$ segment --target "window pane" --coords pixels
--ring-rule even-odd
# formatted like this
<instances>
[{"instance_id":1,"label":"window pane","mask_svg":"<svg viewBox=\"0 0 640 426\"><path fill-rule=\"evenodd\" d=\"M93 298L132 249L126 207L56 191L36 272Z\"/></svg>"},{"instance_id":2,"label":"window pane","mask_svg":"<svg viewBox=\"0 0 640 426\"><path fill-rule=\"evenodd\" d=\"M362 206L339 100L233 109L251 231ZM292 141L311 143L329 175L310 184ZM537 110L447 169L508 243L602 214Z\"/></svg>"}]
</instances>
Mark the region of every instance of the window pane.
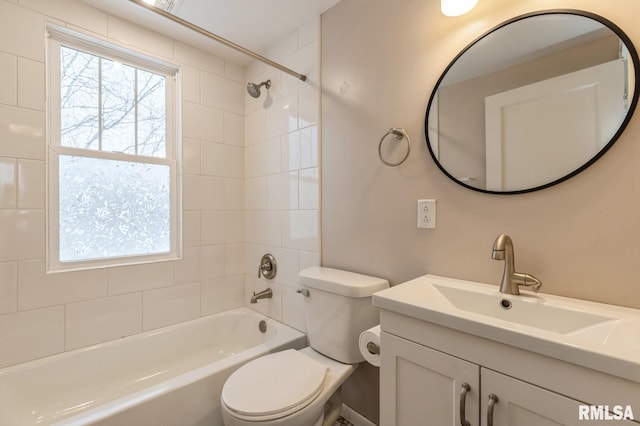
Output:
<instances>
[{"instance_id":1,"label":"window pane","mask_svg":"<svg viewBox=\"0 0 640 426\"><path fill-rule=\"evenodd\" d=\"M98 118L99 110L99 57L66 47L61 45L61 84L60 88L61 108L61 145L65 146L97 150L99 146L99 122Z\"/></svg>"},{"instance_id":2,"label":"window pane","mask_svg":"<svg viewBox=\"0 0 640 426\"><path fill-rule=\"evenodd\" d=\"M136 125L135 120L136 94L135 86L136 76L136 68L106 59L102 59L101 87L102 91L102 151L109 151L135 154Z\"/></svg>"},{"instance_id":3,"label":"window pane","mask_svg":"<svg viewBox=\"0 0 640 426\"><path fill-rule=\"evenodd\" d=\"M60 239L60 262L147 254L166 253L170 251L170 166L61 155L59 159Z\"/></svg>"},{"instance_id":4,"label":"window pane","mask_svg":"<svg viewBox=\"0 0 640 426\"><path fill-rule=\"evenodd\" d=\"M61 145L80 148L166 158L166 76L140 69L115 61L66 47L61 45Z\"/></svg>"},{"instance_id":5,"label":"window pane","mask_svg":"<svg viewBox=\"0 0 640 426\"><path fill-rule=\"evenodd\" d=\"M138 110L138 154L142 155L158 157L166 157L166 131L165 80L164 76L141 70L138 70L138 97L139 101Z\"/></svg>"}]
</instances>

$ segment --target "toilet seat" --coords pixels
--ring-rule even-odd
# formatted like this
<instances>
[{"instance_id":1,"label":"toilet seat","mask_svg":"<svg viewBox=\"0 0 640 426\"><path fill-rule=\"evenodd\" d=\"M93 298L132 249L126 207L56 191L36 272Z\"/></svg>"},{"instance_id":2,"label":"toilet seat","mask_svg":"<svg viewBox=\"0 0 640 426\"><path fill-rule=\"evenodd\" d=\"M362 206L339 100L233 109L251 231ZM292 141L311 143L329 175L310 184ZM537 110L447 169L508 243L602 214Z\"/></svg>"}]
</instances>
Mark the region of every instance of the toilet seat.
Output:
<instances>
[{"instance_id":1,"label":"toilet seat","mask_svg":"<svg viewBox=\"0 0 640 426\"><path fill-rule=\"evenodd\" d=\"M235 416L246 420L259 421L271 420L286 416L303 408L312 402L323 390L327 370L326 366L295 350L291 349L261 357L250 362L236 370L227 380L222 391L222 400L226 407L233 412Z\"/></svg>"}]
</instances>

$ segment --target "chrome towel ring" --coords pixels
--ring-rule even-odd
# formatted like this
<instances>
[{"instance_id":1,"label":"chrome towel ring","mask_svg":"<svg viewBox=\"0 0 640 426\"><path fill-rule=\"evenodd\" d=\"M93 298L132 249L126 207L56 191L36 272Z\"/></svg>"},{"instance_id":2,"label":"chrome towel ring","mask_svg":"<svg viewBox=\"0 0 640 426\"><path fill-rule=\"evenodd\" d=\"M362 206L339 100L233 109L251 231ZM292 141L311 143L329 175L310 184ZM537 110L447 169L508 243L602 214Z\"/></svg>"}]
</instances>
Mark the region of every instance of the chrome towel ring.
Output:
<instances>
[{"instance_id":1,"label":"chrome towel ring","mask_svg":"<svg viewBox=\"0 0 640 426\"><path fill-rule=\"evenodd\" d=\"M379 143L378 150L379 158L385 165L393 167L397 166L405 162L409 155L411 151L411 142L409 136L406 131L402 128L391 128L388 132L384 134ZM406 139L407 145L407 150L405 155L400 161L393 163L385 160L382 155L382 146L384 141L389 135L393 135L394 139L395 139L399 142L404 139Z\"/></svg>"}]
</instances>

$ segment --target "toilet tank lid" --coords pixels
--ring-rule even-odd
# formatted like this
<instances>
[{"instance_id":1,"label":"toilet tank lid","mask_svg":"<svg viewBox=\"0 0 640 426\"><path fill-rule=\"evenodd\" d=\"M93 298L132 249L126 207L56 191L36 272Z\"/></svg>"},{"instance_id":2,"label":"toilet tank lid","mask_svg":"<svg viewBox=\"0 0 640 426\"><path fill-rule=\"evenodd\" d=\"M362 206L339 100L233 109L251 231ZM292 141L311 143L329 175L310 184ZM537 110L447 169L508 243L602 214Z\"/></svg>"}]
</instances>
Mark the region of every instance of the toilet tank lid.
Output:
<instances>
[{"instance_id":1,"label":"toilet tank lid","mask_svg":"<svg viewBox=\"0 0 640 426\"><path fill-rule=\"evenodd\" d=\"M372 295L376 292L385 289L389 287L389 282L384 279L356 273L347 271L324 267L310 267L299 272L300 282L303 286L317 289L349 297L367 297Z\"/></svg>"}]
</instances>

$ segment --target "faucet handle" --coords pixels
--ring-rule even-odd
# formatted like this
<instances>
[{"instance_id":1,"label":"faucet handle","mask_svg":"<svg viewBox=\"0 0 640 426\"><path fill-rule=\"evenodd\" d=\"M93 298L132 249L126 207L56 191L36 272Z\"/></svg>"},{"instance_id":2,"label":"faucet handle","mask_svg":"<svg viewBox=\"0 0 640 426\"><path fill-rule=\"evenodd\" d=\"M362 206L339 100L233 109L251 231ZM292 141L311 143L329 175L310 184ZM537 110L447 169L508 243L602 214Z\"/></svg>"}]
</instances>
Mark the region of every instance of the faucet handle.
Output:
<instances>
[{"instance_id":1,"label":"faucet handle","mask_svg":"<svg viewBox=\"0 0 640 426\"><path fill-rule=\"evenodd\" d=\"M272 264L269 262L264 262L259 265L258 274L258 278L259 278L263 275L268 275L272 269Z\"/></svg>"},{"instance_id":2,"label":"faucet handle","mask_svg":"<svg viewBox=\"0 0 640 426\"><path fill-rule=\"evenodd\" d=\"M532 275L524 273L520 273L516 272L514 275L514 280L516 281L517 285L522 286L531 287L531 290L537 293L540 289L542 285L541 281Z\"/></svg>"},{"instance_id":3,"label":"faucet handle","mask_svg":"<svg viewBox=\"0 0 640 426\"><path fill-rule=\"evenodd\" d=\"M263 255L260 261L258 272L258 279L262 276L267 279L272 279L276 276L277 268L277 264L275 258L272 254L268 253Z\"/></svg>"}]
</instances>

